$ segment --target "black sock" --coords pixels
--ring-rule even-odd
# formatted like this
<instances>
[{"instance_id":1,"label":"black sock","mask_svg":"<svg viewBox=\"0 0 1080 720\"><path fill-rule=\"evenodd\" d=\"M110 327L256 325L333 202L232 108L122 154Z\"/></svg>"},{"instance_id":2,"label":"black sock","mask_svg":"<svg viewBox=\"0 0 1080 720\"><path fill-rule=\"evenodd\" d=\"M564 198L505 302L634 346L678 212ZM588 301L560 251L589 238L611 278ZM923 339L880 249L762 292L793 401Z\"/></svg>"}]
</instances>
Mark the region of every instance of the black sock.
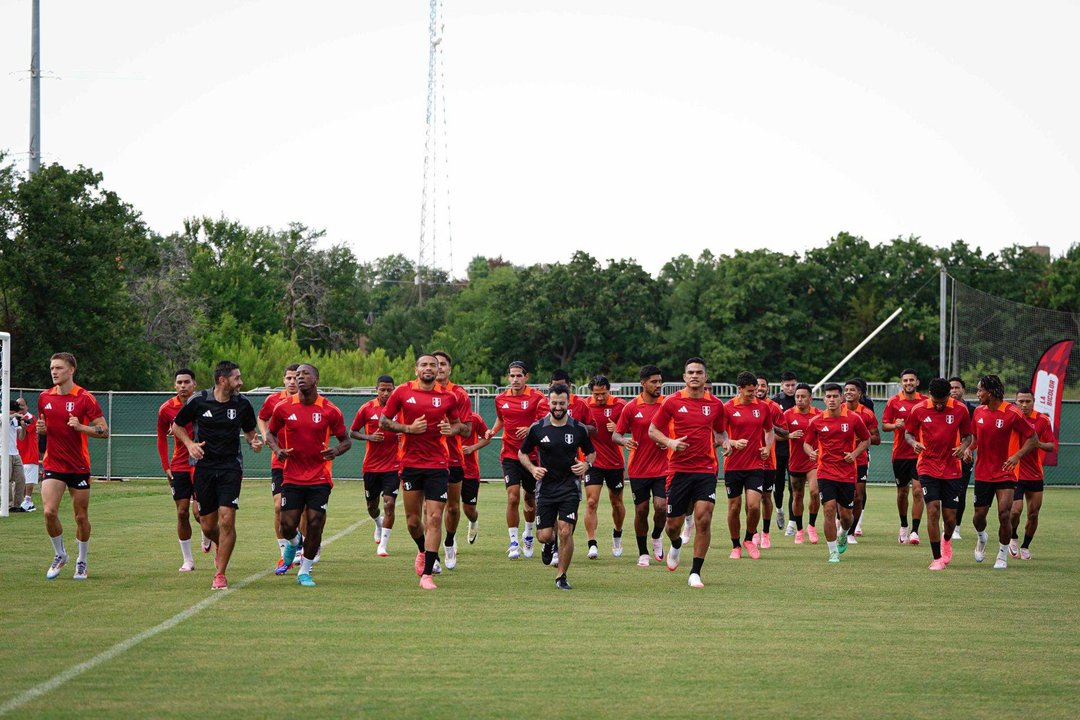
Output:
<instances>
[{"instance_id":1,"label":"black sock","mask_svg":"<svg viewBox=\"0 0 1080 720\"><path fill-rule=\"evenodd\" d=\"M933 557L936 561L941 558L941 541L930 541Z\"/></svg>"},{"instance_id":2,"label":"black sock","mask_svg":"<svg viewBox=\"0 0 1080 720\"><path fill-rule=\"evenodd\" d=\"M761 534L767 534L769 531L769 524L772 517L768 517L762 516Z\"/></svg>"},{"instance_id":3,"label":"black sock","mask_svg":"<svg viewBox=\"0 0 1080 720\"><path fill-rule=\"evenodd\" d=\"M868 497L865 492L865 486L863 487L864 491L862 499L862 509L864 513L868 503Z\"/></svg>"},{"instance_id":4,"label":"black sock","mask_svg":"<svg viewBox=\"0 0 1080 720\"><path fill-rule=\"evenodd\" d=\"M418 551L423 552L425 551L425 539L423 535L418 538L412 538L418 547Z\"/></svg>"},{"instance_id":5,"label":"black sock","mask_svg":"<svg viewBox=\"0 0 1080 720\"><path fill-rule=\"evenodd\" d=\"M921 522L921 518L912 520L912 532L917 533L919 529Z\"/></svg>"},{"instance_id":6,"label":"black sock","mask_svg":"<svg viewBox=\"0 0 1080 720\"><path fill-rule=\"evenodd\" d=\"M424 568L423 574L430 575L433 573L434 564L438 557L437 551L425 551Z\"/></svg>"},{"instance_id":7,"label":"black sock","mask_svg":"<svg viewBox=\"0 0 1080 720\"><path fill-rule=\"evenodd\" d=\"M1016 529L1013 529L1011 535L1011 540L1015 540L1019 539L1018 536Z\"/></svg>"},{"instance_id":8,"label":"black sock","mask_svg":"<svg viewBox=\"0 0 1080 720\"><path fill-rule=\"evenodd\" d=\"M556 582L561 581L559 580L565 581L566 579L566 573L562 574L556 578Z\"/></svg>"},{"instance_id":9,"label":"black sock","mask_svg":"<svg viewBox=\"0 0 1080 720\"><path fill-rule=\"evenodd\" d=\"M901 528L908 528L908 519L906 514L899 514Z\"/></svg>"},{"instance_id":10,"label":"black sock","mask_svg":"<svg viewBox=\"0 0 1080 720\"><path fill-rule=\"evenodd\" d=\"M791 516L796 525L796 530L803 530L803 516L801 515Z\"/></svg>"},{"instance_id":11,"label":"black sock","mask_svg":"<svg viewBox=\"0 0 1080 720\"><path fill-rule=\"evenodd\" d=\"M700 574L704 561L704 557L694 557L692 564L691 574Z\"/></svg>"},{"instance_id":12,"label":"black sock","mask_svg":"<svg viewBox=\"0 0 1080 720\"><path fill-rule=\"evenodd\" d=\"M593 547L597 546L597 542L594 538L594 540L588 540L588 545L589 547Z\"/></svg>"},{"instance_id":13,"label":"black sock","mask_svg":"<svg viewBox=\"0 0 1080 720\"><path fill-rule=\"evenodd\" d=\"M682 542L681 536L677 535L670 543L672 548L677 549L681 548Z\"/></svg>"},{"instance_id":14,"label":"black sock","mask_svg":"<svg viewBox=\"0 0 1080 720\"><path fill-rule=\"evenodd\" d=\"M816 526L816 522L818 513L809 513L809 526L813 527Z\"/></svg>"},{"instance_id":15,"label":"black sock","mask_svg":"<svg viewBox=\"0 0 1080 720\"><path fill-rule=\"evenodd\" d=\"M1022 546L1024 549L1028 548L1033 538L1033 534L1027 534L1025 533Z\"/></svg>"},{"instance_id":16,"label":"black sock","mask_svg":"<svg viewBox=\"0 0 1080 720\"><path fill-rule=\"evenodd\" d=\"M622 537L622 530L620 529L613 529L612 534L613 538L617 539Z\"/></svg>"},{"instance_id":17,"label":"black sock","mask_svg":"<svg viewBox=\"0 0 1080 720\"><path fill-rule=\"evenodd\" d=\"M663 532L664 526L659 524L654 524L651 535L651 539L655 540L660 538Z\"/></svg>"},{"instance_id":18,"label":"black sock","mask_svg":"<svg viewBox=\"0 0 1080 720\"><path fill-rule=\"evenodd\" d=\"M748 529L745 534L744 542L751 542L753 539L753 535L754 533L750 530Z\"/></svg>"},{"instance_id":19,"label":"black sock","mask_svg":"<svg viewBox=\"0 0 1080 720\"><path fill-rule=\"evenodd\" d=\"M732 547L736 549L740 548L740 542L738 538L734 537L735 538L731 538Z\"/></svg>"},{"instance_id":20,"label":"black sock","mask_svg":"<svg viewBox=\"0 0 1080 720\"><path fill-rule=\"evenodd\" d=\"M646 543L647 536L643 535L636 535L636 538L639 551L639 555L647 555L648 551Z\"/></svg>"},{"instance_id":21,"label":"black sock","mask_svg":"<svg viewBox=\"0 0 1080 720\"><path fill-rule=\"evenodd\" d=\"M444 545L447 547L453 547L454 543L456 532L448 532L446 533Z\"/></svg>"}]
</instances>

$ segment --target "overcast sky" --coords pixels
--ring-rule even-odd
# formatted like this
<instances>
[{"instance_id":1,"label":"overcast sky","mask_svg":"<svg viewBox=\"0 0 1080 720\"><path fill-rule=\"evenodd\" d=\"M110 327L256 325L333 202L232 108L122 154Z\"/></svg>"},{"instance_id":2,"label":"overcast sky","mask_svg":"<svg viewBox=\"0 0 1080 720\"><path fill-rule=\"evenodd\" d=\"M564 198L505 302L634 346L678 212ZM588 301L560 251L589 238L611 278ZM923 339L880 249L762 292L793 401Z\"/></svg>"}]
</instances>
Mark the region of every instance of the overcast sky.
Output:
<instances>
[{"instance_id":1,"label":"overcast sky","mask_svg":"<svg viewBox=\"0 0 1080 720\"><path fill-rule=\"evenodd\" d=\"M1080 239L1080 105L1078 93L1080 2L691 2L446 0L444 37L455 271L477 254L524 263L558 260L581 248L600 258L634 257L653 273L672 255L764 247L798 253L844 230L877 242L914 234L937 246L961 238L988 251L1012 244L1047 244L1058 255ZM423 0L300 3L275 0L190 0L184 3L42 0L42 67L61 79L42 81L44 161L92 167L161 234L178 230L185 217L224 215L250 225L281 227L292 221L327 230L328 241L347 243L365 261L394 251L415 257L418 245L424 149L428 6ZM25 169L29 122L30 0L0 0L0 144Z\"/></svg>"}]
</instances>

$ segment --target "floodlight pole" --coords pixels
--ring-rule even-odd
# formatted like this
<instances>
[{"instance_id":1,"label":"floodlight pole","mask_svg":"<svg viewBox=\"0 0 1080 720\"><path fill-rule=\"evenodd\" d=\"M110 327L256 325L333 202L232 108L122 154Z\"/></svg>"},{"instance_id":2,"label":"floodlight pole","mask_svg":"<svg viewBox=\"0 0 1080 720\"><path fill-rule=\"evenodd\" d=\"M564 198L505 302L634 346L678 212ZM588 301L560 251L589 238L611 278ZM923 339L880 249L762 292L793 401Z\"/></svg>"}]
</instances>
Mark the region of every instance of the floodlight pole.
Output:
<instances>
[{"instance_id":1,"label":"floodlight pole","mask_svg":"<svg viewBox=\"0 0 1080 720\"><path fill-rule=\"evenodd\" d=\"M29 173L33 175L39 170L41 158L40 139L41 122L40 117L40 80L41 76L40 63L40 0L32 0L32 28L31 51L30 86L31 95L30 104Z\"/></svg>"},{"instance_id":2,"label":"floodlight pole","mask_svg":"<svg viewBox=\"0 0 1080 720\"><path fill-rule=\"evenodd\" d=\"M0 517L9 517L9 505L11 461L9 457L9 434L8 424L10 420L9 404L10 400L10 348L11 334L4 332L0 332L0 344L2 348L0 355L0 404L2 404L4 423L0 437Z\"/></svg>"},{"instance_id":3,"label":"floodlight pole","mask_svg":"<svg viewBox=\"0 0 1080 720\"><path fill-rule=\"evenodd\" d=\"M940 269L939 308L939 377L943 378L947 376L946 360L947 349L946 326L947 278L949 277L943 264Z\"/></svg>"},{"instance_id":4,"label":"floodlight pole","mask_svg":"<svg viewBox=\"0 0 1080 720\"><path fill-rule=\"evenodd\" d=\"M899 307L858 345L839 363L812 388L812 395L816 394L820 387L830 380L835 373L839 370L893 320L902 312L903 307Z\"/></svg>"}]
</instances>

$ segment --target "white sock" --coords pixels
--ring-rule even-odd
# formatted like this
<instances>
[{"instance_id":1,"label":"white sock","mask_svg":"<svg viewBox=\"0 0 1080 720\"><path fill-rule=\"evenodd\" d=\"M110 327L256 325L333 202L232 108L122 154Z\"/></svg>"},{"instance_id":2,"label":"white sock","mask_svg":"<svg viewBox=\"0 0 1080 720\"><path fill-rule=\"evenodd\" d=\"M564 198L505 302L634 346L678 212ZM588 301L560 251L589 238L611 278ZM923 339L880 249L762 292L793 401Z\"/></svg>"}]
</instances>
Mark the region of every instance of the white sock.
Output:
<instances>
[{"instance_id":1,"label":"white sock","mask_svg":"<svg viewBox=\"0 0 1080 720\"><path fill-rule=\"evenodd\" d=\"M77 541L78 555L77 562L86 562L88 549L89 541Z\"/></svg>"},{"instance_id":2,"label":"white sock","mask_svg":"<svg viewBox=\"0 0 1080 720\"><path fill-rule=\"evenodd\" d=\"M305 554L301 560L301 565L300 569L299 574L306 574L310 575L312 569L313 559L308 559Z\"/></svg>"},{"instance_id":3,"label":"white sock","mask_svg":"<svg viewBox=\"0 0 1080 720\"><path fill-rule=\"evenodd\" d=\"M67 555L64 547L63 538L62 534L55 537L49 537L53 545L55 554L58 555Z\"/></svg>"},{"instance_id":4,"label":"white sock","mask_svg":"<svg viewBox=\"0 0 1080 720\"><path fill-rule=\"evenodd\" d=\"M518 527L513 528L508 528L509 537L511 543L518 543Z\"/></svg>"},{"instance_id":5,"label":"white sock","mask_svg":"<svg viewBox=\"0 0 1080 720\"><path fill-rule=\"evenodd\" d=\"M280 555L283 559L284 555L286 546L288 543L288 541L280 537L278 540Z\"/></svg>"},{"instance_id":6,"label":"white sock","mask_svg":"<svg viewBox=\"0 0 1080 720\"><path fill-rule=\"evenodd\" d=\"M183 558L185 563L192 563L194 562L191 549L191 539L179 541L181 547Z\"/></svg>"},{"instance_id":7,"label":"white sock","mask_svg":"<svg viewBox=\"0 0 1080 720\"><path fill-rule=\"evenodd\" d=\"M477 521L471 520L469 520L468 524L470 529L475 529L477 525Z\"/></svg>"},{"instance_id":8,"label":"white sock","mask_svg":"<svg viewBox=\"0 0 1080 720\"><path fill-rule=\"evenodd\" d=\"M831 554L833 552L838 552L837 541L827 541L827 546Z\"/></svg>"},{"instance_id":9,"label":"white sock","mask_svg":"<svg viewBox=\"0 0 1080 720\"><path fill-rule=\"evenodd\" d=\"M982 532L978 532L978 540L984 544L987 543L988 539L988 534L984 531Z\"/></svg>"},{"instance_id":10,"label":"white sock","mask_svg":"<svg viewBox=\"0 0 1080 720\"><path fill-rule=\"evenodd\" d=\"M528 520L525 524L525 537L530 538L534 537L535 533L535 522L528 522Z\"/></svg>"},{"instance_id":11,"label":"white sock","mask_svg":"<svg viewBox=\"0 0 1080 720\"><path fill-rule=\"evenodd\" d=\"M388 541L392 531L392 528L383 527L381 530L381 536L380 545L385 548L388 544Z\"/></svg>"},{"instance_id":12,"label":"white sock","mask_svg":"<svg viewBox=\"0 0 1080 720\"><path fill-rule=\"evenodd\" d=\"M211 539L203 532L201 532L201 544L206 547L212 543Z\"/></svg>"},{"instance_id":13,"label":"white sock","mask_svg":"<svg viewBox=\"0 0 1080 720\"><path fill-rule=\"evenodd\" d=\"M999 542L999 551L998 555L1003 558L1007 556L1008 550L1008 545L1001 545Z\"/></svg>"},{"instance_id":14,"label":"white sock","mask_svg":"<svg viewBox=\"0 0 1080 720\"><path fill-rule=\"evenodd\" d=\"M384 519L385 518L381 515L376 518L375 523L376 521L376 527L380 529L381 530L383 526Z\"/></svg>"}]
</instances>

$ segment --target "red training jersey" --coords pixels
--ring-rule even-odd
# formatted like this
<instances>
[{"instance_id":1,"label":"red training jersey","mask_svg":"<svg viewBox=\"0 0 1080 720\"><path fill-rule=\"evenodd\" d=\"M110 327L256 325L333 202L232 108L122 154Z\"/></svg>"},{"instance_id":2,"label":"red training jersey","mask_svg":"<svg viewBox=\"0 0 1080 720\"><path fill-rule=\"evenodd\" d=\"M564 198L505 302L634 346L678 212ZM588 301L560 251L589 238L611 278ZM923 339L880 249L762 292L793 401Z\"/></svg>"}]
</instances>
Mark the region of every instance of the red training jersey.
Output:
<instances>
[{"instance_id":1,"label":"red training jersey","mask_svg":"<svg viewBox=\"0 0 1080 720\"><path fill-rule=\"evenodd\" d=\"M965 405L950 398L942 410L938 411L929 399L912 409L905 427L925 448L918 456L917 467L919 475L948 480L961 478L962 473L961 460L953 455L953 451L959 446L963 437L972 433L970 418Z\"/></svg>"},{"instance_id":2,"label":"red training jersey","mask_svg":"<svg viewBox=\"0 0 1080 720\"><path fill-rule=\"evenodd\" d=\"M818 453L817 468L817 478L855 484L857 480L857 464L845 462L844 455L853 451L860 441L869 439L869 432L859 414L848 411L846 407L842 407L839 416L834 417L825 412L820 413L811 421L803 439L805 443L816 449Z\"/></svg>"},{"instance_id":3,"label":"red training jersey","mask_svg":"<svg viewBox=\"0 0 1080 720\"><path fill-rule=\"evenodd\" d=\"M803 446L805 434L812 419L821 413L820 409L812 406L804 412L795 407L788 409L784 414L786 429L791 433L802 431L804 435L788 441L789 445L789 455L788 468L789 472L802 473L807 473L816 469L816 463L807 455Z\"/></svg>"},{"instance_id":4,"label":"red training jersey","mask_svg":"<svg viewBox=\"0 0 1080 720\"><path fill-rule=\"evenodd\" d=\"M471 416L472 432L462 445L474 445L486 434L488 427L483 419L479 414L472 412ZM478 455L479 450L470 454L464 455L464 466L463 464L464 478L472 480L479 480L480 476L479 461Z\"/></svg>"},{"instance_id":5,"label":"red training jersey","mask_svg":"<svg viewBox=\"0 0 1080 720\"><path fill-rule=\"evenodd\" d=\"M766 433L773 428L773 412L765 403L755 397L745 404L736 396L723 405L729 441L748 440L747 446L740 450L732 449L731 453L724 457L724 472L761 470L764 463L760 453L766 442Z\"/></svg>"},{"instance_id":6,"label":"red training jersey","mask_svg":"<svg viewBox=\"0 0 1080 720\"><path fill-rule=\"evenodd\" d=\"M651 424L671 438L684 438L689 447L680 452L668 450L668 483L675 473L718 473L718 465L713 433L723 433L727 428L723 402L707 391L702 398L691 398L687 389L666 398L654 415Z\"/></svg>"},{"instance_id":7,"label":"red training jersey","mask_svg":"<svg viewBox=\"0 0 1080 720\"><path fill-rule=\"evenodd\" d=\"M46 451L42 463L42 470L63 473L86 474L91 473L87 434L76 431L68 425L68 418L74 416L81 424L88 425L94 420L103 416L100 406L92 394L74 384L69 394L61 394L57 386L40 394L38 401L39 416L45 419L47 435Z\"/></svg>"},{"instance_id":8,"label":"red training jersey","mask_svg":"<svg viewBox=\"0 0 1080 720\"><path fill-rule=\"evenodd\" d=\"M527 429L535 422L547 414L547 403L542 394L526 386L520 395L515 395L509 390L497 395L495 405L496 415L502 422L502 449L499 460L518 460L518 454L523 438L517 437L516 431L523 427Z\"/></svg>"},{"instance_id":9,"label":"red training jersey","mask_svg":"<svg viewBox=\"0 0 1080 720\"><path fill-rule=\"evenodd\" d=\"M329 446L330 438L344 436L346 432L343 415L339 408L319 393L312 404L304 404L298 394L276 404L270 420L269 431L276 435L280 447L292 450L283 464L283 484L302 485L332 484L332 460L325 459L320 453Z\"/></svg>"},{"instance_id":10,"label":"red training jersey","mask_svg":"<svg viewBox=\"0 0 1080 720\"><path fill-rule=\"evenodd\" d=\"M612 432L607 429L608 422L617 423L623 408L627 403L621 398L609 396L607 403L599 406L591 396L585 403L589 413L582 421L596 427L596 434L591 438L596 454L594 466L600 469L623 469L625 465L622 446L616 445L612 439Z\"/></svg>"},{"instance_id":11,"label":"red training jersey","mask_svg":"<svg viewBox=\"0 0 1080 720\"><path fill-rule=\"evenodd\" d=\"M445 392L452 394L457 404L458 418L469 418L472 414L472 406L470 398L463 387L452 382L449 382L441 386ZM464 462L462 448L464 439L460 434L448 437L449 466L462 467Z\"/></svg>"},{"instance_id":12,"label":"red training jersey","mask_svg":"<svg viewBox=\"0 0 1080 720\"><path fill-rule=\"evenodd\" d=\"M882 423L894 424L899 418L905 421L905 428L899 428L893 431L892 460L911 459L916 459L917 456L913 449L904 439L904 434L907 423L907 419L912 408L927 398L920 393L916 392L913 400L908 400L902 392L888 399L883 413Z\"/></svg>"},{"instance_id":13,"label":"red training jersey","mask_svg":"<svg viewBox=\"0 0 1080 720\"><path fill-rule=\"evenodd\" d=\"M877 429L879 424L874 411L859 402L855 411L848 407L849 412L854 412L858 413L872 436L874 430ZM870 461L869 447L862 453L857 460L857 466L863 466L868 465Z\"/></svg>"},{"instance_id":14,"label":"red training jersey","mask_svg":"<svg viewBox=\"0 0 1080 720\"><path fill-rule=\"evenodd\" d=\"M25 424L25 432L23 438L17 440L17 448L23 465L38 465L40 457L39 452L38 437L36 431L37 416L27 412L29 422Z\"/></svg>"},{"instance_id":15,"label":"red training jersey","mask_svg":"<svg viewBox=\"0 0 1080 720\"><path fill-rule=\"evenodd\" d=\"M398 472L400 468L399 457L399 435L389 430L380 430L379 421L383 414L384 408L377 397L360 406L351 425L351 430L370 435L382 431L384 438L381 442L366 441L362 469L362 473L375 473Z\"/></svg>"},{"instance_id":16,"label":"red training jersey","mask_svg":"<svg viewBox=\"0 0 1080 720\"><path fill-rule=\"evenodd\" d=\"M1002 466L1015 449L1013 442L1013 434L1017 435L1021 444L1035 432L1016 406L1003 401L997 410L991 410L988 405L976 408L972 417L972 424L975 436L976 453L974 475L976 481L987 482L1014 482L1016 478L1016 469L1006 471Z\"/></svg>"},{"instance_id":17,"label":"red training jersey","mask_svg":"<svg viewBox=\"0 0 1080 720\"><path fill-rule=\"evenodd\" d=\"M629 478L634 479L665 477L668 473L668 463L667 452L659 446L649 437L648 430L653 418L665 400L664 396L659 396L654 403L645 402L643 394L639 394L636 398L625 404L620 413L615 432L625 435L628 431L637 447L629 452L627 465Z\"/></svg>"},{"instance_id":18,"label":"red training jersey","mask_svg":"<svg viewBox=\"0 0 1080 720\"><path fill-rule=\"evenodd\" d=\"M1044 481L1044 457L1047 451L1037 448L1021 458L1018 467L1018 479L1026 481ZM1024 416L1041 443L1055 443L1056 439L1048 415L1033 410L1031 414ZM1015 452L1018 448L1018 444L1015 448L1010 448L1011 452Z\"/></svg>"},{"instance_id":19,"label":"red training jersey","mask_svg":"<svg viewBox=\"0 0 1080 720\"><path fill-rule=\"evenodd\" d=\"M446 392L436 385L430 390L421 389L418 379L398 386L388 399L384 410L385 415L404 425L409 425L420 416L427 420L426 430L420 434L401 434L401 467L424 469L443 469L449 466L448 438L440 433L439 423L444 419L455 423L458 419L457 401L452 393Z\"/></svg>"},{"instance_id":20,"label":"red training jersey","mask_svg":"<svg viewBox=\"0 0 1080 720\"><path fill-rule=\"evenodd\" d=\"M295 396L290 396L285 389L266 397L258 413L258 418L265 422L269 422L275 409L278 404ZM271 462L271 468L283 468L283 463L274 455L272 455Z\"/></svg>"},{"instance_id":21,"label":"red training jersey","mask_svg":"<svg viewBox=\"0 0 1080 720\"><path fill-rule=\"evenodd\" d=\"M189 454L186 445L173 439L173 451L170 457L168 450L169 439L172 435L171 427L176 416L185 403L178 396L174 396L159 406L157 421L157 449L163 470L175 472L190 472ZM184 428L189 436L193 436L193 425L189 423Z\"/></svg>"}]
</instances>

